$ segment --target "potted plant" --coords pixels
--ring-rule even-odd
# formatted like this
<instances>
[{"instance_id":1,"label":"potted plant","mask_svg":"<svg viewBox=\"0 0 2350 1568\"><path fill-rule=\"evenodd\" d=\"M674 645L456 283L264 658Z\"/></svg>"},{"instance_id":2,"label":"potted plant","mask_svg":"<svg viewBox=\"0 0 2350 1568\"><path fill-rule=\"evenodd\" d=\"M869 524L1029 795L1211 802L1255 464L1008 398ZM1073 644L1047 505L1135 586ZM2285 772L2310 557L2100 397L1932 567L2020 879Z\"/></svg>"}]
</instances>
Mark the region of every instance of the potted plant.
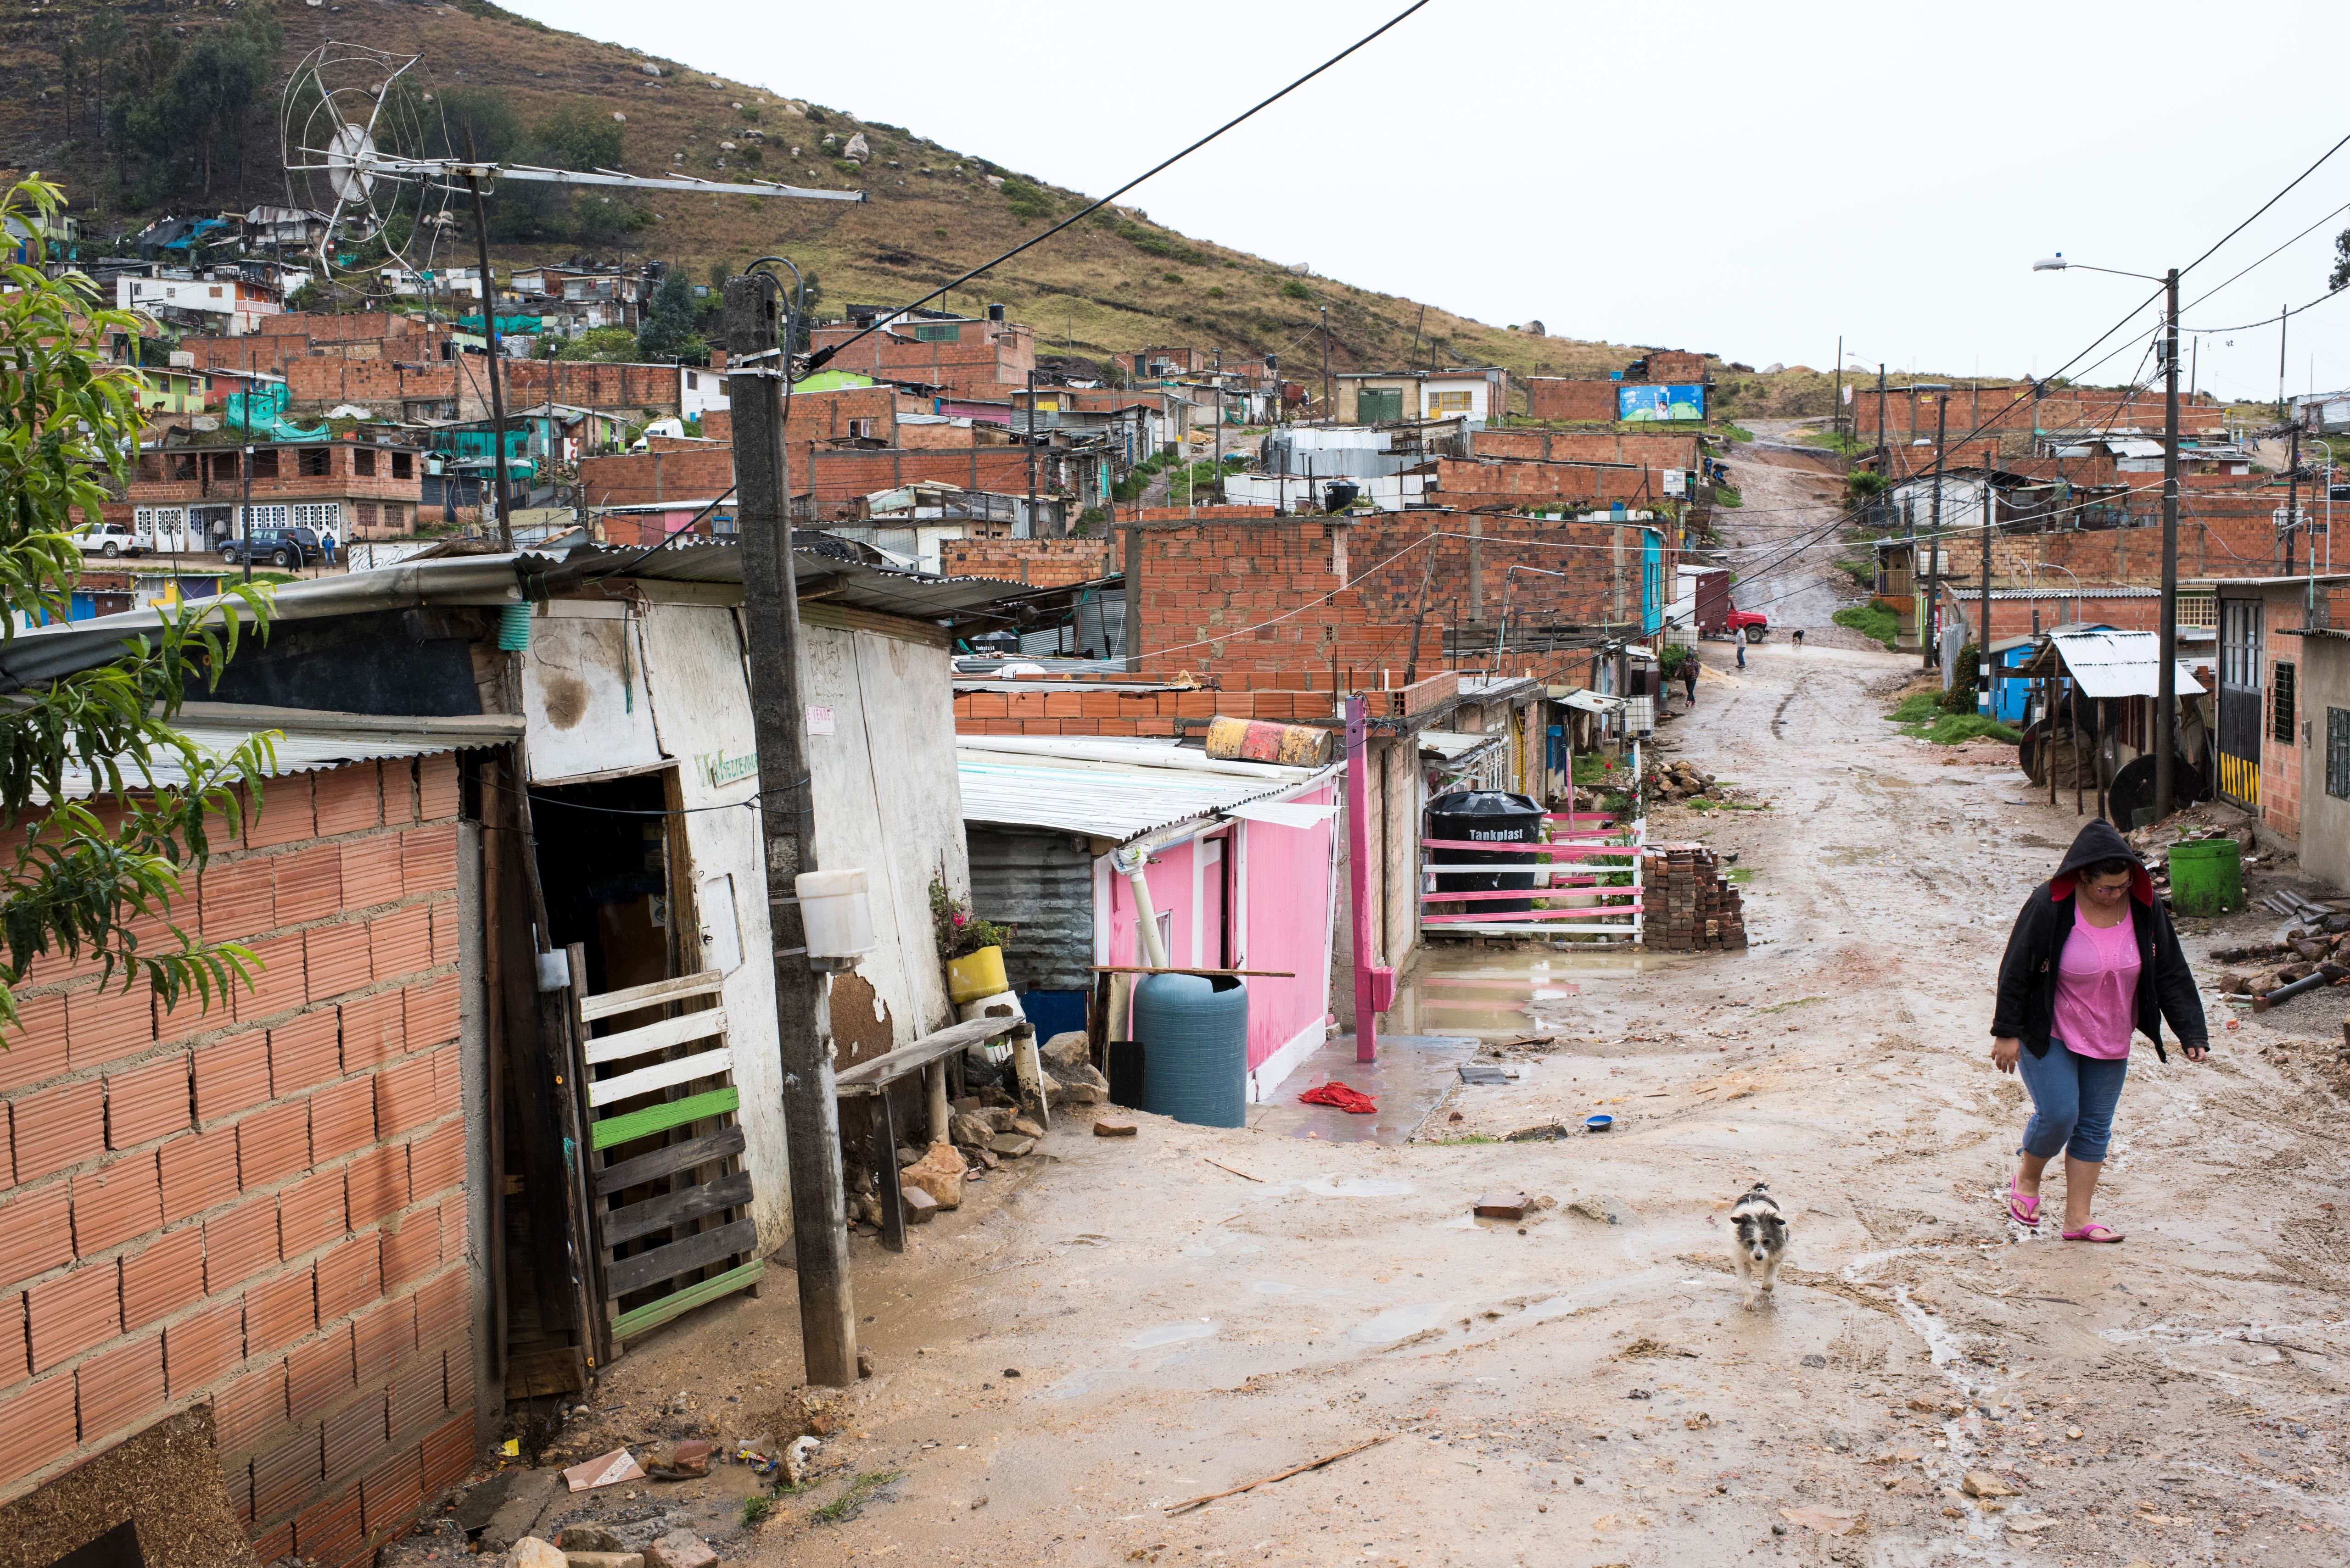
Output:
<instances>
[{"instance_id":1,"label":"potted plant","mask_svg":"<svg viewBox=\"0 0 2350 1568\"><path fill-rule=\"evenodd\" d=\"M946 971L950 999L957 1007L1008 990L1002 949L1014 929L975 917L965 902L953 897L941 879L934 877L929 889L935 943Z\"/></svg>"}]
</instances>

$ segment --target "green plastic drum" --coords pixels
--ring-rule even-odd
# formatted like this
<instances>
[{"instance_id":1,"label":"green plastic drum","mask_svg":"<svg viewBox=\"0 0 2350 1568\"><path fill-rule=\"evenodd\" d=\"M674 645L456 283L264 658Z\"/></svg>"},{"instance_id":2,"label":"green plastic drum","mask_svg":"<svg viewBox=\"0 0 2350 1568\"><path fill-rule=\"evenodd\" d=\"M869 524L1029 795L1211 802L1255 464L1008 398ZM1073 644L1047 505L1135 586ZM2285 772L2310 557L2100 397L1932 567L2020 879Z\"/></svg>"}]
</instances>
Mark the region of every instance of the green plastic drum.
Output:
<instances>
[{"instance_id":1,"label":"green plastic drum","mask_svg":"<svg viewBox=\"0 0 2350 1568\"><path fill-rule=\"evenodd\" d=\"M2170 900L2175 911L2194 916L2216 916L2244 907L2241 846L2234 839L2223 837L2177 844L2168 851Z\"/></svg>"}]
</instances>

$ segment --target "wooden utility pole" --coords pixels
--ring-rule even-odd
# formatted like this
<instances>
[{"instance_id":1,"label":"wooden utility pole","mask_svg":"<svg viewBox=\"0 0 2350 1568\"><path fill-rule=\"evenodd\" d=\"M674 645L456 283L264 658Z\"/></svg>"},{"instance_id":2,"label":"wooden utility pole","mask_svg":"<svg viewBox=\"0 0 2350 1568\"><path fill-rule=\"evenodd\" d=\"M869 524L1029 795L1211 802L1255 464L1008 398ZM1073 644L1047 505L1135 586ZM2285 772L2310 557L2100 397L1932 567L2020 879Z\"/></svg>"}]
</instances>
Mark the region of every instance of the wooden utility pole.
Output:
<instances>
[{"instance_id":1,"label":"wooden utility pole","mask_svg":"<svg viewBox=\"0 0 2350 1568\"><path fill-rule=\"evenodd\" d=\"M854 1304L848 1272L845 1200L826 982L808 958L795 878L816 867L811 786L798 670L799 624L793 571L788 474L781 402L789 351L781 348L782 295L775 279L763 275L729 279L724 286L724 314L749 666L764 834L794 1243L806 1382L813 1386L847 1386L857 1381Z\"/></svg>"}]
</instances>

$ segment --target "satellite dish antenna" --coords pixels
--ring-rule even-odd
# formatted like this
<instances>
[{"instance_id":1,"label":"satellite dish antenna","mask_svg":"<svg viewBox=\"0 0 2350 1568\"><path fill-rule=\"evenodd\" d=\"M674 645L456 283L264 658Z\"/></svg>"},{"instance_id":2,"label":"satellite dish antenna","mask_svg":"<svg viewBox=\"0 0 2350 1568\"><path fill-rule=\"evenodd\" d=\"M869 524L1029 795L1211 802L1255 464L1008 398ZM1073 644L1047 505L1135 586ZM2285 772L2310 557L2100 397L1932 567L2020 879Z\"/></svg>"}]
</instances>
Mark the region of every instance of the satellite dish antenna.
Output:
<instances>
[{"instance_id":1,"label":"satellite dish antenna","mask_svg":"<svg viewBox=\"0 0 2350 1568\"><path fill-rule=\"evenodd\" d=\"M489 263L484 199L499 179L566 184L862 202L865 192L799 188L764 181L713 182L679 173L649 178L607 169L581 171L509 163L452 154L445 124L417 57L329 40L307 54L290 76L281 105L281 148L291 202L328 216L317 254L325 275L367 271L396 261L414 272L430 268L436 245L453 237L449 204L462 192L473 206L481 278L482 322L488 355L493 453L504 453L506 421L496 362L499 354L496 303ZM491 464L501 535L508 549L513 544L504 462ZM381 258L361 266L338 261L379 254Z\"/></svg>"},{"instance_id":2,"label":"satellite dish antenna","mask_svg":"<svg viewBox=\"0 0 2350 1568\"><path fill-rule=\"evenodd\" d=\"M432 161L449 151L445 125L419 57L330 41L307 54L290 75L281 103L281 146L290 205L319 213L328 220L317 250L323 276L363 275L393 265L427 270L448 231L445 210L457 192Z\"/></svg>"}]
</instances>

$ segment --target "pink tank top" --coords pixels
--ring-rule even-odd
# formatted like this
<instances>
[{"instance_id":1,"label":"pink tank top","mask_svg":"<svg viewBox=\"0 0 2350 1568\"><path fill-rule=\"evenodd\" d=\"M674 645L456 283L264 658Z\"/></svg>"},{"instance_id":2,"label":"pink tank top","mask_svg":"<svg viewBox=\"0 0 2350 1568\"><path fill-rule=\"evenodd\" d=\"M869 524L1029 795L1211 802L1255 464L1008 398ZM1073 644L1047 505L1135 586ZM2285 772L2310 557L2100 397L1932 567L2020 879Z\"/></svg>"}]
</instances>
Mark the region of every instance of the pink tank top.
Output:
<instances>
[{"instance_id":1,"label":"pink tank top","mask_svg":"<svg viewBox=\"0 0 2350 1568\"><path fill-rule=\"evenodd\" d=\"M2137 987L2143 962L2135 940L2134 921L2126 918L2114 927L2100 929L2076 912L2075 924L2059 956L2052 1033L2078 1055L2117 1060L2129 1054L2134 1026Z\"/></svg>"}]
</instances>

